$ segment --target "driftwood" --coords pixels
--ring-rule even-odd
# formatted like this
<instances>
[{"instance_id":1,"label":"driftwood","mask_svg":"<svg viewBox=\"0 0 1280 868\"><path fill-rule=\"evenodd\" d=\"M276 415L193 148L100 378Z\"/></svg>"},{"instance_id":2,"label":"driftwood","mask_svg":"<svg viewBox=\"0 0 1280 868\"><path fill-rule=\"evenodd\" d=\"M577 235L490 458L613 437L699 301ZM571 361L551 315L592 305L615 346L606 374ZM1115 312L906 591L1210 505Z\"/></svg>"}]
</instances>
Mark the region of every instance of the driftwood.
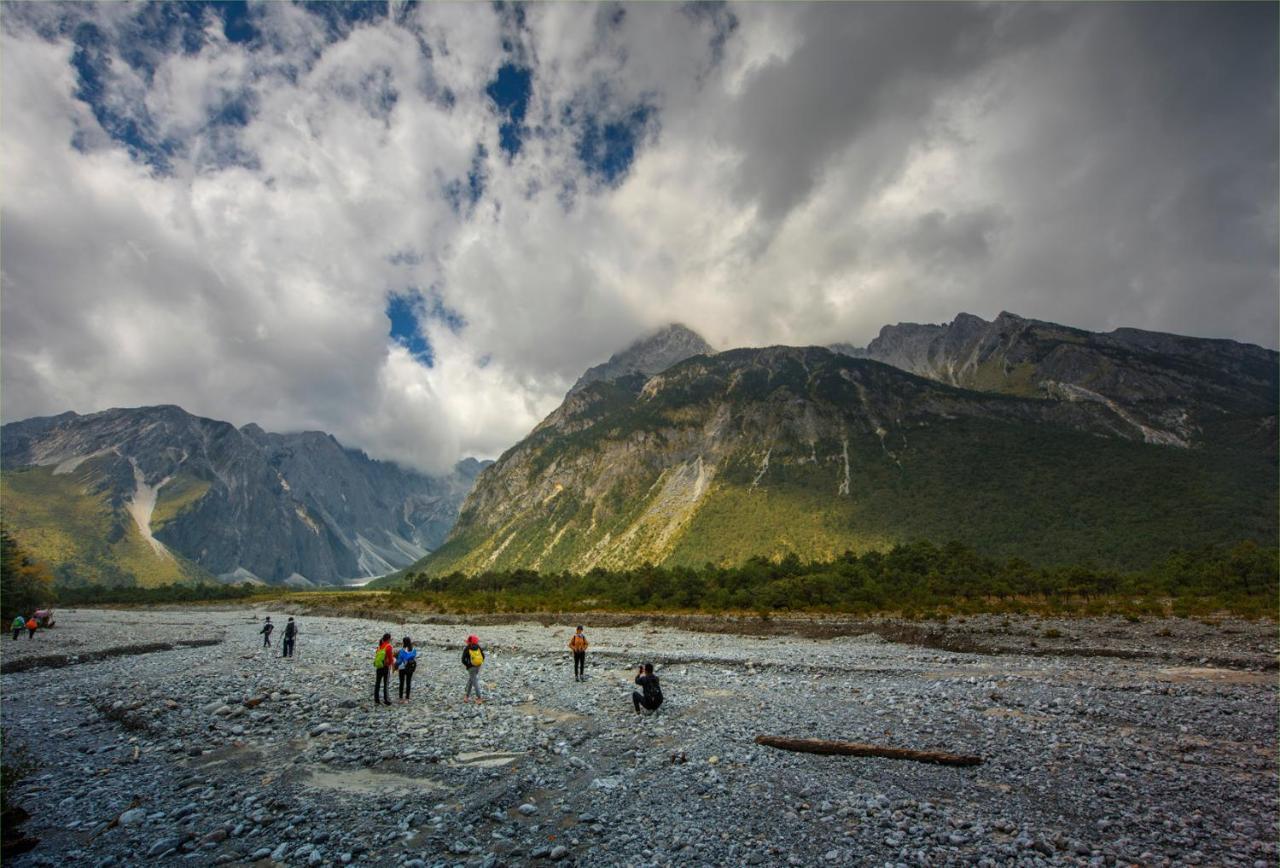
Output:
<instances>
[{"instance_id":1,"label":"driftwood","mask_svg":"<svg viewBox=\"0 0 1280 868\"><path fill-rule=\"evenodd\" d=\"M859 743L813 739L800 739L775 736L759 735L754 740L758 744L785 750L818 754L880 757L954 766L973 766L983 763L982 757L971 755L961 755L930 751L921 751Z\"/></svg>"}]
</instances>

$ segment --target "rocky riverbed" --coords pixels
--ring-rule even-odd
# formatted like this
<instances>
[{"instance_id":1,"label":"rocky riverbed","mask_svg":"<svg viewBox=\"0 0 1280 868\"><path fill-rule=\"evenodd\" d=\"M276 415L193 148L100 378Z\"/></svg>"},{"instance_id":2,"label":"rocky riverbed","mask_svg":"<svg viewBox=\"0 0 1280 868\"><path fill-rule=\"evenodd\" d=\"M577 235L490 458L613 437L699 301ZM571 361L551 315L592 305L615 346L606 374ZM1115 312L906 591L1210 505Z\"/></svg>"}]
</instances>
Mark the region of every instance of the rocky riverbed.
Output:
<instances>
[{"instance_id":1,"label":"rocky riverbed","mask_svg":"<svg viewBox=\"0 0 1280 868\"><path fill-rule=\"evenodd\" d=\"M575 684L566 647L573 624L491 623L477 629L489 653L484 706L462 704L461 625L385 623L282 611L197 609L152 611L62 610L54 629L0 646L4 665L23 659L31 668L2 675L5 766L26 770L7 796L33 816L20 829L40 843L5 864L514 865L547 862L589 865L1036 865L1188 864L1274 866L1277 858L1277 689L1273 624L1218 632L1209 660L1060 656L1006 640L999 655L955 652L860 635L706 633L644 623L589 627L588 680ZM757 734L828 738L981 755L984 764L961 769L896 760L794 754L754 744ZM373 644L383 631L412 636L422 650L410 705L373 706ZM657 661L667 702L657 716L636 717L629 701L634 664ZM257 632L267 613L279 624L294 613L303 626L294 659L262 647ZM1071 621L1080 648L1109 626L1101 622ZM1174 638L1197 633L1192 621L1152 622ZM1213 665L1238 653L1242 669Z\"/></svg>"}]
</instances>

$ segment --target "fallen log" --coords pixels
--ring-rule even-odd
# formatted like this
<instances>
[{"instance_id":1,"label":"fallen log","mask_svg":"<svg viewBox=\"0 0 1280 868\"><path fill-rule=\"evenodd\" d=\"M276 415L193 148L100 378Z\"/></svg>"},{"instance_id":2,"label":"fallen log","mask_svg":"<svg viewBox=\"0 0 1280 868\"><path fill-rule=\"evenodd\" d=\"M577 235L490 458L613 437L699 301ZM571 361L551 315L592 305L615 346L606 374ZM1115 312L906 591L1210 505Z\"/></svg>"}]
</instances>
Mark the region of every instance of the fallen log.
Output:
<instances>
[{"instance_id":1,"label":"fallen log","mask_svg":"<svg viewBox=\"0 0 1280 868\"><path fill-rule=\"evenodd\" d=\"M870 744L814 739L802 739L763 735L754 738L757 744L785 750L826 755L842 755L890 758L953 766L973 766L983 763L981 756L963 755L932 751L921 751L901 748L885 747Z\"/></svg>"}]
</instances>

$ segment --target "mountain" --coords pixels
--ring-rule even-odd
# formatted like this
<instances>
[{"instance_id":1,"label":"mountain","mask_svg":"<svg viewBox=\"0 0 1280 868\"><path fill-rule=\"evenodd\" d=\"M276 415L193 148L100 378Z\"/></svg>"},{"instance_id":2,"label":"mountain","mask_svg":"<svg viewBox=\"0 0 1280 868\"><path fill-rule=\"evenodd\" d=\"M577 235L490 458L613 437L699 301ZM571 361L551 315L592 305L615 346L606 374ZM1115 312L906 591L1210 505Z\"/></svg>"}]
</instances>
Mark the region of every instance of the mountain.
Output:
<instances>
[{"instance_id":1,"label":"mountain","mask_svg":"<svg viewBox=\"0 0 1280 868\"><path fill-rule=\"evenodd\" d=\"M440 545L454 523L459 506L484 465L470 458L446 475L433 478L373 459L321 432L273 434L251 424L239 429L228 423L194 416L173 405L31 419L2 426L0 440L5 523L17 539L52 566L60 583L157 584L219 576L228 581L254 580L296 586L338 583L345 579L386 573L410 563Z\"/></svg>"},{"instance_id":2,"label":"mountain","mask_svg":"<svg viewBox=\"0 0 1280 868\"><path fill-rule=\"evenodd\" d=\"M663 564L738 563L753 555L818 557L888 546L908 539L962 540L993 556L1021 557L1040 563L1090 562L1117 567L1143 566L1176 548L1250 538L1275 544L1276 451L1275 430L1275 353L1270 374L1252 361L1267 352L1239 345L1198 347L1175 338L1168 353L1157 336L1124 334L1129 349L1097 349L1100 369L1092 377L1069 367L1079 354L1051 349L1034 363L1008 351L996 362L980 354L972 376L959 365L937 369L975 380L997 376L1031 384L1023 363L1057 375L1054 382L1094 390L1106 400L1084 399L1068 388L1012 387L980 392L917 376L897 367L820 348L739 349L691 358L656 375L632 374L578 388L527 437L481 474L446 545L410 569L431 574L519 568L553 571ZM1153 436L1132 417L1161 420L1174 405L1188 413L1176 439ZM899 341L899 361L941 359L927 344L947 334L928 326L923 338ZM1219 353L1235 358L1244 374L1223 372L1202 361ZM1187 391L1164 394L1165 409L1152 391L1181 377ZM1150 373L1126 392L1130 369ZM890 340L867 349L888 353ZM1109 368L1119 358L1130 367Z\"/></svg>"},{"instance_id":3,"label":"mountain","mask_svg":"<svg viewBox=\"0 0 1280 868\"><path fill-rule=\"evenodd\" d=\"M588 369L571 388L570 395L580 391L592 382L609 381L633 374L656 374L679 362L697 355L712 355L715 351L701 336L681 324L671 324L646 338L638 341L622 352L615 354L606 362Z\"/></svg>"},{"instance_id":4,"label":"mountain","mask_svg":"<svg viewBox=\"0 0 1280 868\"><path fill-rule=\"evenodd\" d=\"M982 391L1039 398L1104 403L1147 442L1186 448L1221 438L1252 438L1260 445L1276 446L1277 353L1235 341L1202 339L1123 328L1107 333L1095 333L1004 313L991 322L963 312L947 325L900 324L886 327L865 349L838 344L832 348L856 357L873 359L940 382ZM1236 429L1242 422L1263 424L1260 430Z\"/></svg>"}]
</instances>

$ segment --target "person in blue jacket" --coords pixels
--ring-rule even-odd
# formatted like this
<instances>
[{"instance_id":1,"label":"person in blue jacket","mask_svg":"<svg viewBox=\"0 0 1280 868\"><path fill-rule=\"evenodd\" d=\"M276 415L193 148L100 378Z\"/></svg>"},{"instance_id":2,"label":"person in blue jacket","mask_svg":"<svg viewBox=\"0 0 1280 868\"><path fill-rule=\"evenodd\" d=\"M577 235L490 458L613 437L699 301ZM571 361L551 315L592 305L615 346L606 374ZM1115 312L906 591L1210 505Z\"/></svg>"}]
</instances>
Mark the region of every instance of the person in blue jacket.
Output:
<instances>
[{"instance_id":1,"label":"person in blue jacket","mask_svg":"<svg viewBox=\"0 0 1280 868\"><path fill-rule=\"evenodd\" d=\"M396 665L399 676L399 703L404 704L409 703L413 676L416 669L417 651L413 646L411 638L407 636L402 639L402 646L396 655Z\"/></svg>"}]
</instances>

